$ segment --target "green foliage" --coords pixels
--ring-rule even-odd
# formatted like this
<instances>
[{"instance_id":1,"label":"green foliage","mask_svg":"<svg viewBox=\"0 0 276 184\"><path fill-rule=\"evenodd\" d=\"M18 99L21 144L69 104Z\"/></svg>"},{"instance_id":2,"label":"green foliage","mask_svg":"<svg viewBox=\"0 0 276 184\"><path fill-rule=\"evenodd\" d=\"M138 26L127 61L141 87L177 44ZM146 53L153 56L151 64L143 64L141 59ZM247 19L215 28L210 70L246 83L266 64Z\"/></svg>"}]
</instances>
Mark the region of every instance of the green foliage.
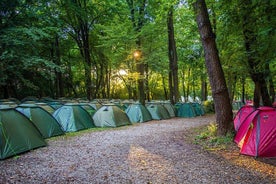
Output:
<instances>
[{"instance_id":1,"label":"green foliage","mask_svg":"<svg viewBox=\"0 0 276 184\"><path fill-rule=\"evenodd\" d=\"M5 12L1 17L0 32L0 54L1 70L0 85L5 86L12 86L13 89L20 91L24 88L26 92L26 86L29 90L35 90L38 94L38 89L44 86L44 82L52 78L51 71L60 68L50 60L49 54L45 54L45 52L50 46L49 42L52 38L52 34L56 31L55 27L47 22L47 25L43 24L46 22L41 20L48 20L43 11L42 1L38 4L26 1L12 1L4 5L6 6L3 8Z\"/></svg>"},{"instance_id":2,"label":"green foliage","mask_svg":"<svg viewBox=\"0 0 276 184\"><path fill-rule=\"evenodd\" d=\"M248 64L248 57L253 57L259 63L254 70L258 73L265 71L268 80L269 72L266 67L267 64L272 65L275 61L275 52L270 48L275 47L275 40L276 38L275 31L275 11L270 10L275 9L276 5L274 1L259 1L261 0L251 1L253 4L247 3L243 9L243 3L240 1L230 1L222 3L214 3L212 0L208 2L214 13L211 18L216 26L216 36L222 63L230 89L235 88L236 92L236 97L240 98L242 89L241 80L236 80L236 78L240 78L250 79L249 73L251 70ZM247 35L248 37L252 36L255 41L251 44L252 50L250 53L246 53L245 44L245 36L243 30L247 29L252 31L252 35ZM252 81L247 79L246 86L246 94L252 97ZM249 22L245 22L244 17L247 17ZM271 68L270 72L274 73L275 69Z\"/></svg>"},{"instance_id":3,"label":"green foliage","mask_svg":"<svg viewBox=\"0 0 276 184\"><path fill-rule=\"evenodd\" d=\"M202 145L205 148L210 150L215 149L225 149L228 143L234 142L233 141L234 134L230 134L229 132L226 136L217 136L217 124L213 123L210 123L209 125L200 130L200 132L195 138L195 143Z\"/></svg>"},{"instance_id":4,"label":"green foliage","mask_svg":"<svg viewBox=\"0 0 276 184\"><path fill-rule=\"evenodd\" d=\"M207 100L209 101L204 101L203 104L203 106L205 113L214 113L215 111L214 106L214 102L212 101Z\"/></svg>"},{"instance_id":5,"label":"green foliage","mask_svg":"<svg viewBox=\"0 0 276 184\"><path fill-rule=\"evenodd\" d=\"M174 6L174 20L175 38L177 47L179 76L179 88L183 96L200 96L202 79L207 80L206 72L203 57L203 53L192 6L193 0L185 1L147 0L143 21L143 25L138 32L133 29L133 24L137 25L137 21L140 15L135 11L135 22L130 18L129 0L116 1L60 0L56 1L52 0L24 1L18 0L2 0L0 4L0 78L1 94L3 94L2 89L7 88L11 96L17 95L54 96L56 92L57 73L60 73L64 84L65 96L82 96L86 94L85 66L83 49L80 26L86 23L91 63L91 75L93 95L100 98L124 98L133 97L136 89L136 64L133 54L136 49L136 39L141 38L142 61L148 66L148 84L151 97L155 99L165 99L165 91L168 87L168 76L169 68L168 55L167 14L170 7ZM228 85L233 91L236 99L240 98L244 80L246 94L249 98L253 96L253 84L249 77L247 59L244 44L244 36L242 32L242 16L245 12L240 7L240 1L220 1L208 0L207 3L213 28L215 33L220 57ZM275 45L276 41L275 30L275 1L263 1L257 0L248 8L252 10L250 14L255 21L251 25L256 34L256 44L253 49L259 54L255 55L262 61L256 70L264 70L268 62L272 77L276 72ZM214 112L213 105L207 103L205 111ZM121 69L127 71L128 75L119 76L117 72ZM135 10L139 9L140 1L133 1Z\"/></svg>"}]
</instances>

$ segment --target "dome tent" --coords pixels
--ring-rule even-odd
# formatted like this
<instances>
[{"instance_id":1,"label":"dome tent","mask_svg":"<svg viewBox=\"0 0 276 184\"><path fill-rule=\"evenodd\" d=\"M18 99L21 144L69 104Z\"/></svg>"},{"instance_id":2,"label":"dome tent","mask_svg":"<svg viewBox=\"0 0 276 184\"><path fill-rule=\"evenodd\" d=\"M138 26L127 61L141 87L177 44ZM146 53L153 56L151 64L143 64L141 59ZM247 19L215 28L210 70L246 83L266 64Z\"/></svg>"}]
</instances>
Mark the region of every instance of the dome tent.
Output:
<instances>
[{"instance_id":1,"label":"dome tent","mask_svg":"<svg viewBox=\"0 0 276 184\"><path fill-rule=\"evenodd\" d=\"M196 116L201 116L205 114L203 113L205 113L203 108L202 105L197 102L193 102L195 103L192 103L192 105L196 114Z\"/></svg>"},{"instance_id":2,"label":"dome tent","mask_svg":"<svg viewBox=\"0 0 276 184\"><path fill-rule=\"evenodd\" d=\"M4 102L0 102L0 105L8 106L9 107L14 108L18 106L18 104L12 101L2 101Z\"/></svg>"},{"instance_id":3,"label":"dome tent","mask_svg":"<svg viewBox=\"0 0 276 184\"><path fill-rule=\"evenodd\" d=\"M62 127L63 131L68 132L73 132L81 130L95 127L93 120L88 112L78 104L74 104L68 103L57 109L53 114L54 117L59 123Z\"/></svg>"},{"instance_id":4,"label":"dome tent","mask_svg":"<svg viewBox=\"0 0 276 184\"><path fill-rule=\"evenodd\" d=\"M243 105L245 106L241 107L235 116L233 121L234 123L235 132L236 130L237 132L239 128L244 121L247 117L249 115L253 112L254 112L255 109L254 106L250 105Z\"/></svg>"},{"instance_id":5,"label":"dome tent","mask_svg":"<svg viewBox=\"0 0 276 184\"><path fill-rule=\"evenodd\" d=\"M0 159L4 159L24 152L40 147L46 146L46 143L38 130L30 120L25 116L16 110L12 108L1 108L0 111Z\"/></svg>"},{"instance_id":6,"label":"dome tent","mask_svg":"<svg viewBox=\"0 0 276 184\"><path fill-rule=\"evenodd\" d=\"M90 102L89 101L89 105L90 105L96 110L100 109L102 105L103 104L99 102L101 101L95 100Z\"/></svg>"},{"instance_id":7,"label":"dome tent","mask_svg":"<svg viewBox=\"0 0 276 184\"><path fill-rule=\"evenodd\" d=\"M62 107L63 103L62 105L62 102L58 101L50 101L52 102L47 102L47 104L55 110L61 107Z\"/></svg>"},{"instance_id":8,"label":"dome tent","mask_svg":"<svg viewBox=\"0 0 276 184\"><path fill-rule=\"evenodd\" d=\"M30 119L40 132L42 134L43 138L47 138L64 134L64 132L59 124L53 116L45 110L37 105L33 104L20 104L16 109Z\"/></svg>"},{"instance_id":9,"label":"dome tent","mask_svg":"<svg viewBox=\"0 0 276 184\"><path fill-rule=\"evenodd\" d=\"M100 109L99 108L96 112L93 117L94 122L97 127L117 127L126 125L130 125L131 123L126 113L117 106L118 105L112 104L105 104L107 105L103 105Z\"/></svg>"},{"instance_id":10,"label":"dome tent","mask_svg":"<svg viewBox=\"0 0 276 184\"><path fill-rule=\"evenodd\" d=\"M175 110L173 106L170 102L162 102L162 105L166 108L169 113L170 117L175 117L176 115L175 114Z\"/></svg>"},{"instance_id":11,"label":"dome tent","mask_svg":"<svg viewBox=\"0 0 276 184\"><path fill-rule=\"evenodd\" d=\"M91 117L92 119L94 115L96 111L96 110L93 106L88 103L80 103L80 106L86 110L89 114Z\"/></svg>"},{"instance_id":12,"label":"dome tent","mask_svg":"<svg viewBox=\"0 0 276 184\"><path fill-rule=\"evenodd\" d=\"M56 110L51 106L46 103L40 102L35 104L37 105L45 110L51 114L54 114L52 113Z\"/></svg>"},{"instance_id":13,"label":"dome tent","mask_svg":"<svg viewBox=\"0 0 276 184\"><path fill-rule=\"evenodd\" d=\"M162 105L158 103L150 103L146 106L152 117L152 119L159 120L163 119L167 119L171 118L169 113L166 108Z\"/></svg>"},{"instance_id":14,"label":"dome tent","mask_svg":"<svg viewBox=\"0 0 276 184\"><path fill-rule=\"evenodd\" d=\"M140 122L140 123L152 120L151 114L150 113L147 108L140 103L135 103L130 105L129 105L125 111L131 122L131 123L135 123Z\"/></svg>"},{"instance_id":15,"label":"dome tent","mask_svg":"<svg viewBox=\"0 0 276 184\"><path fill-rule=\"evenodd\" d=\"M193 103L178 103L176 104L177 112L177 117L195 117L196 115L195 109L194 108L192 104Z\"/></svg>"},{"instance_id":16,"label":"dome tent","mask_svg":"<svg viewBox=\"0 0 276 184\"><path fill-rule=\"evenodd\" d=\"M276 130L276 109L271 107L260 107L255 110L246 117L243 122L240 126L235 136L234 141L240 148L240 153L243 154L258 157L276 157L276 136L275 138Z\"/></svg>"}]
</instances>

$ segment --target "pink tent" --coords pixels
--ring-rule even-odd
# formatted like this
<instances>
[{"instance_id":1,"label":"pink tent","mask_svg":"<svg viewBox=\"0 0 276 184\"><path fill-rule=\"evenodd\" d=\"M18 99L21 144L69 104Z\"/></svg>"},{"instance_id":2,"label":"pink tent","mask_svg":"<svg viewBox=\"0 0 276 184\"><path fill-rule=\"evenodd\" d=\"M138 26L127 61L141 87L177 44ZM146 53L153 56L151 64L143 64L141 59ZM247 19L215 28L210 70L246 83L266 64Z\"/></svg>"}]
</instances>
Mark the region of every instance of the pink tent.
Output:
<instances>
[{"instance_id":1,"label":"pink tent","mask_svg":"<svg viewBox=\"0 0 276 184\"><path fill-rule=\"evenodd\" d=\"M255 108L251 105L245 104L247 105L245 105L239 109L239 110L236 115L234 119L234 127L237 132L242 123L247 117L247 116L255 110Z\"/></svg>"},{"instance_id":2,"label":"pink tent","mask_svg":"<svg viewBox=\"0 0 276 184\"><path fill-rule=\"evenodd\" d=\"M276 157L276 109L271 107L260 107L248 116L245 120L241 125L236 135L234 140L238 145L241 148L240 153L243 154L258 157Z\"/></svg>"},{"instance_id":3,"label":"pink tent","mask_svg":"<svg viewBox=\"0 0 276 184\"><path fill-rule=\"evenodd\" d=\"M245 135L246 135L247 132L250 127L252 121L252 117L254 118L259 111L258 110L254 110L250 113L244 114L245 117L241 118L243 120L241 120L239 128L235 131L237 131L235 136L234 141L240 148L242 143L243 145L243 140ZM235 119L234 122L235 124Z\"/></svg>"}]
</instances>

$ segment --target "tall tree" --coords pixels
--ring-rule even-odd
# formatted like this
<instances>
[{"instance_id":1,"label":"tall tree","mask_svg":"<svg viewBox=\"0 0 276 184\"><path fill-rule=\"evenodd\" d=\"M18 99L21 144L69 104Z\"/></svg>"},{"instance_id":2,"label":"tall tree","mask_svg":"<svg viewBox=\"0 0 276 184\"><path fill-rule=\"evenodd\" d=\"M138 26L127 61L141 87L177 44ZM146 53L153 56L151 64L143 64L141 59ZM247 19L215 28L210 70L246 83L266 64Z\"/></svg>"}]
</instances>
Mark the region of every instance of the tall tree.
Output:
<instances>
[{"instance_id":1,"label":"tall tree","mask_svg":"<svg viewBox=\"0 0 276 184\"><path fill-rule=\"evenodd\" d=\"M174 32L174 28L173 19L174 19L173 12L173 6L172 6L169 8L167 20L168 34L168 47L169 65L170 66L169 73L169 82L170 96L170 100L172 104L174 104L178 101L179 97L179 92L178 85L179 87L178 76L178 62L176 45L175 40Z\"/></svg>"},{"instance_id":2,"label":"tall tree","mask_svg":"<svg viewBox=\"0 0 276 184\"><path fill-rule=\"evenodd\" d=\"M61 57L60 48L59 39L58 35L56 35L52 44L51 53L51 55L53 59L54 63L60 66L61 64ZM57 98L64 97L64 84L63 80L62 73L60 70L56 70L55 72L56 78L55 83L56 91L56 95L55 95Z\"/></svg>"},{"instance_id":3,"label":"tall tree","mask_svg":"<svg viewBox=\"0 0 276 184\"><path fill-rule=\"evenodd\" d=\"M227 88L225 79L224 75L220 61L213 31L211 25L205 0L197 0L194 5L195 9L196 18L200 35L204 50L205 56L205 62L209 78L212 91L212 96L214 100L216 115L216 121L218 125L218 135L226 135L227 132L232 129L232 117L233 119L232 109Z\"/></svg>"},{"instance_id":4,"label":"tall tree","mask_svg":"<svg viewBox=\"0 0 276 184\"><path fill-rule=\"evenodd\" d=\"M145 66L143 62L141 47L142 47L142 39L140 33L145 23L145 12L146 4L147 0L139 0L136 5L135 0L126 0L129 7L130 13L130 18L132 22L134 31L136 32L138 36L137 35L136 41L137 49L135 53L134 54L135 59L137 62L137 71L140 75L138 81L139 101L141 104L145 105L145 93L144 80Z\"/></svg>"},{"instance_id":5,"label":"tall tree","mask_svg":"<svg viewBox=\"0 0 276 184\"><path fill-rule=\"evenodd\" d=\"M264 107L265 106L271 106L272 104L269 95L267 87L266 76L267 78L267 71L261 66L262 64L260 53L255 47L257 46L258 42L258 38L257 34L259 34L255 31L255 27L257 24L257 18L252 14L256 11L253 11L254 7L254 6L251 0L246 0L242 1L242 6L243 15L242 13L243 31L245 48L247 53L247 58L249 66L249 72L252 79L255 85L254 94L254 106L259 108L260 104L260 96L262 99Z\"/></svg>"},{"instance_id":6,"label":"tall tree","mask_svg":"<svg viewBox=\"0 0 276 184\"><path fill-rule=\"evenodd\" d=\"M0 79L0 85L4 92L4 97L6 98L11 96L20 98L25 97L21 95L36 95L34 96L49 94L51 84L49 83L52 79L52 71L57 67L51 60L49 56L49 48L50 44L48 44L51 39L51 34L55 32L55 29L46 13L46 8L44 8L45 1L9 1L5 0L0 2L0 71L1 74Z\"/></svg>"},{"instance_id":7,"label":"tall tree","mask_svg":"<svg viewBox=\"0 0 276 184\"><path fill-rule=\"evenodd\" d=\"M62 0L60 6L65 8L65 13L63 16L63 20L67 23L68 27L68 32L76 42L79 48L80 53L84 60L85 78L86 92L86 96L88 100L91 100L92 90L91 68L92 66L90 43L90 31L95 17L91 17L91 3L86 0Z\"/></svg>"}]
</instances>

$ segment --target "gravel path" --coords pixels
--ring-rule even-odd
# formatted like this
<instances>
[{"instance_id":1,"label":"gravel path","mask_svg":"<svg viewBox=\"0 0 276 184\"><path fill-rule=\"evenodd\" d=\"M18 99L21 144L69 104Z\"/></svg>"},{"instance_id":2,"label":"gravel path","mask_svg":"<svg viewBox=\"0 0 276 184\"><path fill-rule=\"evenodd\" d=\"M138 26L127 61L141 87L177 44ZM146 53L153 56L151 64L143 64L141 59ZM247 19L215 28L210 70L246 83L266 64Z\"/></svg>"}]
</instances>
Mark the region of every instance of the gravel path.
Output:
<instances>
[{"instance_id":1,"label":"gravel path","mask_svg":"<svg viewBox=\"0 0 276 184\"><path fill-rule=\"evenodd\" d=\"M225 160L219 157L202 150L198 146L189 144L186 140L185 131L189 128L209 123L210 121L214 120L214 116L205 116L194 118L175 118L167 120L157 121L153 121L141 124L95 132L85 132L73 137L63 136L48 140L48 146L23 154L18 157L7 159L0 162L0 183L22 183L26 184L53 183L57 184L74 183L78 184L82 183L86 184L95 183L107 184L116 183L128 184L133 183L138 184L155 183L153 184L169 183L174 184L197 183L228 183L275 183L276 181L272 181L256 172L252 172L242 168L234 166Z\"/></svg>"}]
</instances>

